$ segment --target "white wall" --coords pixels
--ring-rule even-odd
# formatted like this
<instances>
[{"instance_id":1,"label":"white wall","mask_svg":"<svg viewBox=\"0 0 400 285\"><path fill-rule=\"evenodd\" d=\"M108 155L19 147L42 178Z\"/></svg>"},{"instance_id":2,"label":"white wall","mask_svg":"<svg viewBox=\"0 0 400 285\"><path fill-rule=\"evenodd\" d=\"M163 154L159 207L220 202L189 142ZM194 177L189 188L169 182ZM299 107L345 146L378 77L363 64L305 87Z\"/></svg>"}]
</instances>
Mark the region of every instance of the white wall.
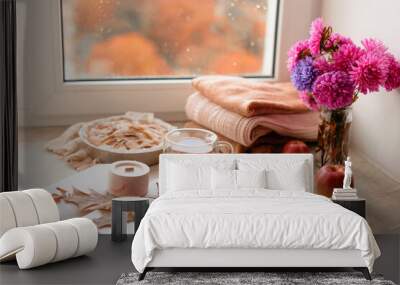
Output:
<instances>
[{"instance_id":1,"label":"white wall","mask_svg":"<svg viewBox=\"0 0 400 285\"><path fill-rule=\"evenodd\" d=\"M314 19L320 15L321 9L321 0L281 0L280 15L280 31L278 42L277 59L278 57L277 68L277 79L280 81L290 81L290 76L287 67L287 53L291 46L299 40L307 38L309 34L309 26Z\"/></svg>"},{"instance_id":2,"label":"white wall","mask_svg":"<svg viewBox=\"0 0 400 285\"><path fill-rule=\"evenodd\" d=\"M354 106L352 133L352 146L378 165L393 178L400 182L400 90L389 92L383 91L362 96ZM366 37L373 37L384 41L391 51L400 59L400 0L323 0L321 9L323 18L328 24L332 25L334 30L350 37L357 42Z\"/></svg>"}]
</instances>

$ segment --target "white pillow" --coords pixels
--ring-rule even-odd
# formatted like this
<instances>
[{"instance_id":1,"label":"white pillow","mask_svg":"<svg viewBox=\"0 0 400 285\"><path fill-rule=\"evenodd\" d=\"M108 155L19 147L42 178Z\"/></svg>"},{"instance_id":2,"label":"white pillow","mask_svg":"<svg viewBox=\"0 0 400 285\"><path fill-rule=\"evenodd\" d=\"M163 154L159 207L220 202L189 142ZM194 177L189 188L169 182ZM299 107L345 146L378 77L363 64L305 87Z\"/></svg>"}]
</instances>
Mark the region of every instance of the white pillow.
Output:
<instances>
[{"instance_id":1,"label":"white pillow","mask_svg":"<svg viewBox=\"0 0 400 285\"><path fill-rule=\"evenodd\" d=\"M238 159L238 170L255 170L266 169L267 179L267 188L273 190L303 191L305 191L308 187L308 183L306 175L308 169L305 160L276 160L246 159Z\"/></svg>"},{"instance_id":2,"label":"white pillow","mask_svg":"<svg viewBox=\"0 0 400 285\"><path fill-rule=\"evenodd\" d=\"M303 161L302 163L294 164L293 167L276 167L267 171L268 188L272 190L280 190L297 191L301 191L306 192L307 183L305 175L305 164Z\"/></svg>"},{"instance_id":3,"label":"white pillow","mask_svg":"<svg viewBox=\"0 0 400 285\"><path fill-rule=\"evenodd\" d=\"M168 167L168 191L181 191L197 189L211 189L211 167L203 166L186 166L181 164L173 163L169 163Z\"/></svg>"},{"instance_id":4,"label":"white pillow","mask_svg":"<svg viewBox=\"0 0 400 285\"><path fill-rule=\"evenodd\" d=\"M232 191L244 188L266 188L267 183L266 178L266 170L237 170L221 169L217 169L213 168L211 174L212 172L212 186L211 186L213 190L228 190Z\"/></svg>"},{"instance_id":5,"label":"white pillow","mask_svg":"<svg viewBox=\"0 0 400 285\"><path fill-rule=\"evenodd\" d=\"M166 190L169 191L202 190L211 190L211 168L222 169L235 169L236 164L236 160L214 159L209 158L201 159L191 159L187 158L177 159L174 161L169 161L166 167L167 172L166 183Z\"/></svg>"},{"instance_id":6,"label":"white pillow","mask_svg":"<svg viewBox=\"0 0 400 285\"><path fill-rule=\"evenodd\" d=\"M220 169L212 168L211 188L214 190L222 189L229 190L236 190L236 170L224 169Z\"/></svg>"},{"instance_id":7,"label":"white pillow","mask_svg":"<svg viewBox=\"0 0 400 285\"><path fill-rule=\"evenodd\" d=\"M263 170L236 170L236 176L237 188L266 188L267 186L267 173L265 169L261 169Z\"/></svg>"}]
</instances>

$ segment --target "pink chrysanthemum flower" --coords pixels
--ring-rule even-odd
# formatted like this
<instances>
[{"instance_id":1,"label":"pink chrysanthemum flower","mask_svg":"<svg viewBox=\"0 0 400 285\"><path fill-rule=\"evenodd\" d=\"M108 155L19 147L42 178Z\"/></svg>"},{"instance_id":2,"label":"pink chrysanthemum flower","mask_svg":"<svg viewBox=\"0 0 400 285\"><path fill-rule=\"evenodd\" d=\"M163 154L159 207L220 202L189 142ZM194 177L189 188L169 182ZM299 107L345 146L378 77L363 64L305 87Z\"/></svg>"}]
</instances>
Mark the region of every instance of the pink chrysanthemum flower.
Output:
<instances>
[{"instance_id":1,"label":"pink chrysanthemum flower","mask_svg":"<svg viewBox=\"0 0 400 285\"><path fill-rule=\"evenodd\" d=\"M333 33L330 37L330 41L335 45L339 45L338 46L346 44L353 44L353 42L350 38L346 37L343 36L337 33Z\"/></svg>"},{"instance_id":2,"label":"pink chrysanthemum flower","mask_svg":"<svg viewBox=\"0 0 400 285\"><path fill-rule=\"evenodd\" d=\"M342 35L335 33L333 33L329 38L325 40L324 44L324 48L327 49L333 49L337 48L342 45L347 44L352 44L352 41L348 38L342 36Z\"/></svg>"},{"instance_id":3,"label":"pink chrysanthemum flower","mask_svg":"<svg viewBox=\"0 0 400 285\"><path fill-rule=\"evenodd\" d=\"M325 72L333 71L334 67L332 63L331 65L327 60L326 58L321 56L321 57L316 58L314 61L314 66L315 68L318 72L320 74L327 73Z\"/></svg>"},{"instance_id":4,"label":"pink chrysanthemum flower","mask_svg":"<svg viewBox=\"0 0 400 285\"><path fill-rule=\"evenodd\" d=\"M306 106L310 109L314 111L318 111L319 110L319 106L315 100L314 96L313 95L306 92L300 92L299 95L299 97Z\"/></svg>"},{"instance_id":5,"label":"pink chrysanthemum flower","mask_svg":"<svg viewBox=\"0 0 400 285\"><path fill-rule=\"evenodd\" d=\"M314 83L313 88L313 93L317 104L328 109L333 110L343 108L348 106L352 104L353 100L354 90L355 92L354 84L351 80L347 73L342 71L333 71L324 74L318 77Z\"/></svg>"},{"instance_id":6,"label":"pink chrysanthemum flower","mask_svg":"<svg viewBox=\"0 0 400 285\"><path fill-rule=\"evenodd\" d=\"M374 52L384 54L387 52L387 47L381 41L374 39L369 38L362 40L361 43L367 52Z\"/></svg>"},{"instance_id":7,"label":"pink chrysanthemum flower","mask_svg":"<svg viewBox=\"0 0 400 285\"><path fill-rule=\"evenodd\" d=\"M294 67L301 58L300 56L308 50L308 40L302 40L304 41L299 41L294 44L290 49L288 52L288 56L287 67L290 72L292 71Z\"/></svg>"},{"instance_id":8,"label":"pink chrysanthemum flower","mask_svg":"<svg viewBox=\"0 0 400 285\"><path fill-rule=\"evenodd\" d=\"M332 54L332 60L334 64L335 70L350 71L355 61L358 60L363 53L363 51L358 47L352 43L347 43L340 46L337 51Z\"/></svg>"},{"instance_id":9,"label":"pink chrysanthemum flower","mask_svg":"<svg viewBox=\"0 0 400 285\"><path fill-rule=\"evenodd\" d=\"M400 62L396 60L394 56L391 55L387 58L389 58L388 73L384 86L387 91L390 91L394 89L400 88Z\"/></svg>"},{"instance_id":10,"label":"pink chrysanthemum flower","mask_svg":"<svg viewBox=\"0 0 400 285\"><path fill-rule=\"evenodd\" d=\"M358 86L358 88L361 93L366 94L369 92L378 91L380 86L384 84L386 80L388 74L389 68L389 60L387 55L379 52L366 51L355 63L349 73L351 78Z\"/></svg>"},{"instance_id":11,"label":"pink chrysanthemum flower","mask_svg":"<svg viewBox=\"0 0 400 285\"><path fill-rule=\"evenodd\" d=\"M322 18L317 18L312 22L310 30L309 47L310 51L312 55L316 55L320 54L320 50L322 38L323 36L324 26Z\"/></svg>"}]
</instances>

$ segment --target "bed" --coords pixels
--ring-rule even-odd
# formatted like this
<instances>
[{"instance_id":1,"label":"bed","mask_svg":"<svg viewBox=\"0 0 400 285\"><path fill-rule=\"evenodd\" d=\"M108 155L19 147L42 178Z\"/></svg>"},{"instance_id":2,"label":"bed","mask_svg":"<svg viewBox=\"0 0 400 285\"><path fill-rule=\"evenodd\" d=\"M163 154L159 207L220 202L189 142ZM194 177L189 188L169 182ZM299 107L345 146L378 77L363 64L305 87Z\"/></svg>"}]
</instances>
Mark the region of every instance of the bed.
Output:
<instances>
[{"instance_id":1,"label":"bed","mask_svg":"<svg viewBox=\"0 0 400 285\"><path fill-rule=\"evenodd\" d=\"M332 202L327 198L313 194L313 156L309 154L225 154L193 155L165 154L160 156L159 175L160 197L153 202L142 221L132 243L132 261L136 269L141 273L138 279L143 279L147 271L154 268L189 267L234 267L238 269L260 267L350 267L361 270L366 278L370 279L374 261L381 254L367 222L360 216Z\"/></svg>"}]
</instances>

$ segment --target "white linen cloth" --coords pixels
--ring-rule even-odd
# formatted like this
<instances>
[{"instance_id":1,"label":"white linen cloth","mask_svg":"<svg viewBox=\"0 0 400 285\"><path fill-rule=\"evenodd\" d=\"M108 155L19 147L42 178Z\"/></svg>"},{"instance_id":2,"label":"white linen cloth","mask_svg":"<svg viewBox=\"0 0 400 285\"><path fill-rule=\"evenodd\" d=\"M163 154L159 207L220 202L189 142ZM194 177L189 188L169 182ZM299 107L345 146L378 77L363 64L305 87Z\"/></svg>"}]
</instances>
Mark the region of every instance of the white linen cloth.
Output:
<instances>
[{"instance_id":1,"label":"white linen cloth","mask_svg":"<svg viewBox=\"0 0 400 285\"><path fill-rule=\"evenodd\" d=\"M249 189L247 190L218 192L220 196L208 195L203 191L201 197L196 190L192 191L166 193L152 203L141 223L132 243L132 261L136 269L141 273L152 258L155 249L176 248L236 248L311 249L359 249L367 267L372 272L374 260L381 254L367 222L360 216L332 202L327 198L310 193L295 191L271 191L260 189Z\"/></svg>"}]
</instances>

